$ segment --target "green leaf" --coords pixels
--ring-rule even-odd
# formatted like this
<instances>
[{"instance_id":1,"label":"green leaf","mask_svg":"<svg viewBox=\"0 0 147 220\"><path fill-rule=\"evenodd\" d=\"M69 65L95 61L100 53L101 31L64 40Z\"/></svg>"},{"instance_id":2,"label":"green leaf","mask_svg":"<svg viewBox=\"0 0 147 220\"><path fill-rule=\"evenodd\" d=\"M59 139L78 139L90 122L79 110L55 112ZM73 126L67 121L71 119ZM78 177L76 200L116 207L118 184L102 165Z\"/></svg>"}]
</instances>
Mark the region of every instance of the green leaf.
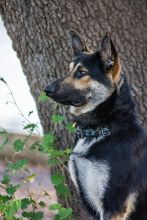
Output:
<instances>
[{"instance_id":1,"label":"green leaf","mask_svg":"<svg viewBox=\"0 0 147 220\"><path fill-rule=\"evenodd\" d=\"M52 145L53 144L55 140L55 136L51 134L46 134L45 136L44 134L43 140L43 144L46 145L50 145L51 144Z\"/></svg>"},{"instance_id":2,"label":"green leaf","mask_svg":"<svg viewBox=\"0 0 147 220\"><path fill-rule=\"evenodd\" d=\"M6 192L10 195L14 195L14 194L17 190L19 187L19 185L14 186L10 184L10 186L6 188Z\"/></svg>"},{"instance_id":3,"label":"green leaf","mask_svg":"<svg viewBox=\"0 0 147 220\"><path fill-rule=\"evenodd\" d=\"M21 201L21 209L26 209L29 205L31 202L29 198L23 198Z\"/></svg>"},{"instance_id":4,"label":"green leaf","mask_svg":"<svg viewBox=\"0 0 147 220\"><path fill-rule=\"evenodd\" d=\"M9 139L8 137L9 135L7 131L8 130L2 129L0 127L0 135L2 135L4 139L2 142L1 144L0 142L0 150L3 149L4 146L8 143Z\"/></svg>"},{"instance_id":5,"label":"green leaf","mask_svg":"<svg viewBox=\"0 0 147 220\"><path fill-rule=\"evenodd\" d=\"M2 214L3 212L4 219L9 220L11 220L18 219L14 217L14 214L20 209L21 205L21 201L16 199L13 200L6 203L4 203L0 205L0 210Z\"/></svg>"},{"instance_id":6,"label":"green leaf","mask_svg":"<svg viewBox=\"0 0 147 220\"><path fill-rule=\"evenodd\" d=\"M28 114L28 117L34 112L32 111L31 110Z\"/></svg>"},{"instance_id":7,"label":"green leaf","mask_svg":"<svg viewBox=\"0 0 147 220\"><path fill-rule=\"evenodd\" d=\"M3 204L0 204L0 213L4 213L6 204L5 203L1 203Z\"/></svg>"},{"instance_id":8,"label":"green leaf","mask_svg":"<svg viewBox=\"0 0 147 220\"><path fill-rule=\"evenodd\" d=\"M48 101L49 99L48 95L47 97L45 93L46 92L41 92L38 98L38 102L42 102L43 103Z\"/></svg>"},{"instance_id":9,"label":"green leaf","mask_svg":"<svg viewBox=\"0 0 147 220\"><path fill-rule=\"evenodd\" d=\"M25 145L24 141L20 140L22 139L17 139L16 141L15 139L13 146L14 144L14 148L18 153L18 151L22 151L24 148L24 143Z\"/></svg>"},{"instance_id":10,"label":"green leaf","mask_svg":"<svg viewBox=\"0 0 147 220\"><path fill-rule=\"evenodd\" d=\"M42 141L42 146L43 152L47 153L47 151L48 153L50 149L48 148L53 148L54 146L55 140L55 136L51 134L45 134Z\"/></svg>"},{"instance_id":11,"label":"green leaf","mask_svg":"<svg viewBox=\"0 0 147 220\"><path fill-rule=\"evenodd\" d=\"M7 137L8 134L7 130L2 128L0 128L0 135L6 135Z\"/></svg>"},{"instance_id":12,"label":"green leaf","mask_svg":"<svg viewBox=\"0 0 147 220\"><path fill-rule=\"evenodd\" d=\"M48 161L48 163L50 166L54 166L58 164L57 160L54 159L50 157Z\"/></svg>"},{"instance_id":13,"label":"green leaf","mask_svg":"<svg viewBox=\"0 0 147 220\"><path fill-rule=\"evenodd\" d=\"M39 220L43 219L44 215L44 213L39 211L40 212L37 212L33 214L33 218L31 219L35 220Z\"/></svg>"},{"instance_id":14,"label":"green leaf","mask_svg":"<svg viewBox=\"0 0 147 220\"><path fill-rule=\"evenodd\" d=\"M12 220L14 216L15 213L20 209L21 205L21 201L19 200L14 200L6 206L4 210L4 213L7 220Z\"/></svg>"},{"instance_id":15,"label":"green leaf","mask_svg":"<svg viewBox=\"0 0 147 220\"><path fill-rule=\"evenodd\" d=\"M58 214L55 216L55 220L65 220L69 219L72 215L72 211L73 212L71 208L64 208L60 206L59 209L57 205L57 208L57 209L51 209L54 210L58 210ZM54 207L56 208L56 206Z\"/></svg>"},{"instance_id":16,"label":"green leaf","mask_svg":"<svg viewBox=\"0 0 147 220\"><path fill-rule=\"evenodd\" d=\"M37 213L33 212L23 212L22 215L24 217L26 217L30 219L31 220L39 220L43 219L44 213L42 212L35 212Z\"/></svg>"},{"instance_id":17,"label":"green leaf","mask_svg":"<svg viewBox=\"0 0 147 220\"><path fill-rule=\"evenodd\" d=\"M7 195L0 195L0 203L5 203L10 200L11 200L12 197Z\"/></svg>"},{"instance_id":18,"label":"green leaf","mask_svg":"<svg viewBox=\"0 0 147 220\"><path fill-rule=\"evenodd\" d=\"M59 123L64 121L65 117L61 115L52 115L51 120L55 123Z\"/></svg>"},{"instance_id":19,"label":"green leaf","mask_svg":"<svg viewBox=\"0 0 147 220\"><path fill-rule=\"evenodd\" d=\"M5 185L9 184L10 180L10 177L8 175L4 175L3 177L2 184L6 184Z\"/></svg>"},{"instance_id":20,"label":"green leaf","mask_svg":"<svg viewBox=\"0 0 147 220\"><path fill-rule=\"evenodd\" d=\"M26 212L26 211L22 213L22 216L27 218L31 219L32 215L32 212Z\"/></svg>"},{"instance_id":21,"label":"green leaf","mask_svg":"<svg viewBox=\"0 0 147 220\"><path fill-rule=\"evenodd\" d=\"M26 129L31 131L32 133L34 130L37 126L38 125L34 123L30 123L28 124L22 129L26 130Z\"/></svg>"},{"instance_id":22,"label":"green leaf","mask_svg":"<svg viewBox=\"0 0 147 220\"><path fill-rule=\"evenodd\" d=\"M59 214L57 214L54 219L55 220L61 220L61 218Z\"/></svg>"},{"instance_id":23,"label":"green leaf","mask_svg":"<svg viewBox=\"0 0 147 220\"><path fill-rule=\"evenodd\" d=\"M66 154L67 155L69 156L72 152L72 148L67 148L64 150Z\"/></svg>"},{"instance_id":24,"label":"green leaf","mask_svg":"<svg viewBox=\"0 0 147 220\"><path fill-rule=\"evenodd\" d=\"M68 187L64 184L60 183L62 184L59 184L55 186L57 193L58 194L62 196L69 195L69 191Z\"/></svg>"},{"instance_id":25,"label":"green leaf","mask_svg":"<svg viewBox=\"0 0 147 220\"><path fill-rule=\"evenodd\" d=\"M9 161L8 168L16 171L23 168L24 166L28 164L28 160L24 159L23 160L19 160L14 163L10 162Z\"/></svg>"},{"instance_id":26,"label":"green leaf","mask_svg":"<svg viewBox=\"0 0 147 220\"><path fill-rule=\"evenodd\" d=\"M72 209L70 208L61 208L59 211L59 213L60 219L67 220L72 214Z\"/></svg>"},{"instance_id":27,"label":"green leaf","mask_svg":"<svg viewBox=\"0 0 147 220\"><path fill-rule=\"evenodd\" d=\"M56 174L51 175L51 180L53 184L53 185L57 186L64 183L65 179L66 178L62 175L58 173L54 173Z\"/></svg>"},{"instance_id":28,"label":"green leaf","mask_svg":"<svg viewBox=\"0 0 147 220\"><path fill-rule=\"evenodd\" d=\"M35 150L37 147L38 150L42 150L42 146L40 142L41 141L35 141L30 147L29 149L31 150Z\"/></svg>"},{"instance_id":29,"label":"green leaf","mask_svg":"<svg viewBox=\"0 0 147 220\"><path fill-rule=\"evenodd\" d=\"M74 128L73 125L74 124L70 123L66 125L66 129L71 133L75 132L76 130L75 126Z\"/></svg>"},{"instance_id":30,"label":"green leaf","mask_svg":"<svg viewBox=\"0 0 147 220\"><path fill-rule=\"evenodd\" d=\"M40 200L39 204L41 207L45 207L46 206L45 202L41 201Z\"/></svg>"},{"instance_id":31,"label":"green leaf","mask_svg":"<svg viewBox=\"0 0 147 220\"><path fill-rule=\"evenodd\" d=\"M9 139L8 138L4 138L6 139L0 144L0 150L3 149L4 146L8 143Z\"/></svg>"},{"instance_id":32,"label":"green leaf","mask_svg":"<svg viewBox=\"0 0 147 220\"><path fill-rule=\"evenodd\" d=\"M50 204L49 210L59 210L61 207L62 206L58 203L56 203L51 205Z\"/></svg>"}]
</instances>

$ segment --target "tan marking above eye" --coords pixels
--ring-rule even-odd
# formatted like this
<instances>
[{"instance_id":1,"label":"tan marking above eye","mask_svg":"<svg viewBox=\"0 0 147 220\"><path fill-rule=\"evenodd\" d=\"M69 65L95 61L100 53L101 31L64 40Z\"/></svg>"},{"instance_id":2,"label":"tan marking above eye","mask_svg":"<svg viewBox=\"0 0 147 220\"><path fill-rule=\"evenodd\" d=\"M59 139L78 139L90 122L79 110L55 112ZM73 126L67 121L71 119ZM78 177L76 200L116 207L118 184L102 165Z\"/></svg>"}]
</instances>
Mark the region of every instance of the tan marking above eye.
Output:
<instances>
[{"instance_id":1,"label":"tan marking above eye","mask_svg":"<svg viewBox=\"0 0 147 220\"><path fill-rule=\"evenodd\" d=\"M69 70L71 73L74 67L74 62L71 62L69 65Z\"/></svg>"},{"instance_id":2,"label":"tan marking above eye","mask_svg":"<svg viewBox=\"0 0 147 220\"><path fill-rule=\"evenodd\" d=\"M83 64L79 63L75 66L74 67L74 62L71 62L69 65L69 69L70 73L73 73L77 71L78 67L82 67L82 65Z\"/></svg>"}]
</instances>

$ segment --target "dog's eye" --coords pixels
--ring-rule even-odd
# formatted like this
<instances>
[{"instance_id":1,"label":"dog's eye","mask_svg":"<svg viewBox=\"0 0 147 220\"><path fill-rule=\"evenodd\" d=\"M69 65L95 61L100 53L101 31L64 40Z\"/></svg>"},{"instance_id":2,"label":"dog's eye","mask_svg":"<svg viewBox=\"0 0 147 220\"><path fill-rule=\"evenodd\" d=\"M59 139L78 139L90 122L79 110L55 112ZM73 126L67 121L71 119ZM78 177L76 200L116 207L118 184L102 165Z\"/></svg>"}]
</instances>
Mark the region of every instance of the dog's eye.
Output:
<instances>
[{"instance_id":1,"label":"dog's eye","mask_svg":"<svg viewBox=\"0 0 147 220\"><path fill-rule=\"evenodd\" d=\"M78 70L78 71L74 73L74 77L79 79L87 75L87 72L80 70Z\"/></svg>"}]
</instances>

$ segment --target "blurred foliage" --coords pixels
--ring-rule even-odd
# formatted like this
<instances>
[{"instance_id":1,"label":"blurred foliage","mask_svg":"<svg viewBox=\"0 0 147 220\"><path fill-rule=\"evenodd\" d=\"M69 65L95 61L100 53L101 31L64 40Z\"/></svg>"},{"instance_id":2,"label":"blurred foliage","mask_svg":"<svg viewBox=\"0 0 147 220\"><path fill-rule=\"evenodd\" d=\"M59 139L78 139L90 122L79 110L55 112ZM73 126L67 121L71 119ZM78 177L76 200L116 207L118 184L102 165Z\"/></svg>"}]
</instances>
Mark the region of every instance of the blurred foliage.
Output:
<instances>
[{"instance_id":1,"label":"blurred foliage","mask_svg":"<svg viewBox=\"0 0 147 220\"><path fill-rule=\"evenodd\" d=\"M7 166L0 184L0 188L2 188L5 193L0 193L0 213L1 219L6 220L24 220L22 219L39 220L44 219L44 212L39 210L39 206L41 209L48 207L48 210L52 211L56 211L55 220L64 220L73 219L73 214L72 209L68 206L67 198L71 196L70 191L66 183L66 178L63 171L63 167L68 171L67 163L69 156L71 152L71 148L68 147L63 150L58 150L56 146L56 142L57 138L55 131L51 131L42 137L41 137L40 141L35 141L30 147L31 152L35 150L45 153L48 157L48 162L50 166L58 166L58 172L51 174L51 180L56 190L56 193L66 200L66 207L63 207L60 203L53 204L49 207L43 200L38 202L33 199L33 193L28 191L28 195L22 199L18 199L16 195L17 190L21 187L22 184L27 184L28 188L30 183L34 184L36 177L36 173L29 173L29 161L25 159L18 160L14 162L8 162ZM13 147L16 153L24 150L25 144L29 137L36 131L38 132L38 128L37 124L31 123L27 117L25 117L20 109L17 105L14 97L11 90L6 81L2 78L0 78L1 81L6 84L12 96L13 101L16 106L21 114L26 123L23 129L28 132L28 134L25 139L16 139L13 144ZM22 170L28 174L23 181L21 180L19 184L12 183L12 178L13 174L16 174ZM9 133L4 129L0 129L0 136L2 136L4 141L0 145L0 150L4 148L9 142ZM58 124L63 122L65 118L64 116L58 114L54 111L51 117L51 121L58 126ZM41 103L43 103L49 100L43 92L42 92L37 100ZM71 124L67 124L66 128L70 133L75 131ZM44 188L45 195L50 199L50 197ZM28 117L33 114L33 110L28 113Z\"/></svg>"}]
</instances>

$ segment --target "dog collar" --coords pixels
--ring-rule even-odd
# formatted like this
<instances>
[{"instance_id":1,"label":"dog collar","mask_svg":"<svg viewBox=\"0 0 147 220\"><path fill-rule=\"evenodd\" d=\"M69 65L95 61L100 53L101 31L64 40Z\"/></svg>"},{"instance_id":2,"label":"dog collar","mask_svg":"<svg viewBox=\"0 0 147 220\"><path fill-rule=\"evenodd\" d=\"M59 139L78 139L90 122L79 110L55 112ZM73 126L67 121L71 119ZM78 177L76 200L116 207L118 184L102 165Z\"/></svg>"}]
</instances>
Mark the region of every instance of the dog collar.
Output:
<instances>
[{"instance_id":1,"label":"dog collar","mask_svg":"<svg viewBox=\"0 0 147 220\"><path fill-rule=\"evenodd\" d=\"M78 138L91 137L105 137L110 135L111 133L109 128L107 127L101 127L96 130L92 129L88 128L90 129L80 129L78 126L76 132Z\"/></svg>"}]
</instances>

